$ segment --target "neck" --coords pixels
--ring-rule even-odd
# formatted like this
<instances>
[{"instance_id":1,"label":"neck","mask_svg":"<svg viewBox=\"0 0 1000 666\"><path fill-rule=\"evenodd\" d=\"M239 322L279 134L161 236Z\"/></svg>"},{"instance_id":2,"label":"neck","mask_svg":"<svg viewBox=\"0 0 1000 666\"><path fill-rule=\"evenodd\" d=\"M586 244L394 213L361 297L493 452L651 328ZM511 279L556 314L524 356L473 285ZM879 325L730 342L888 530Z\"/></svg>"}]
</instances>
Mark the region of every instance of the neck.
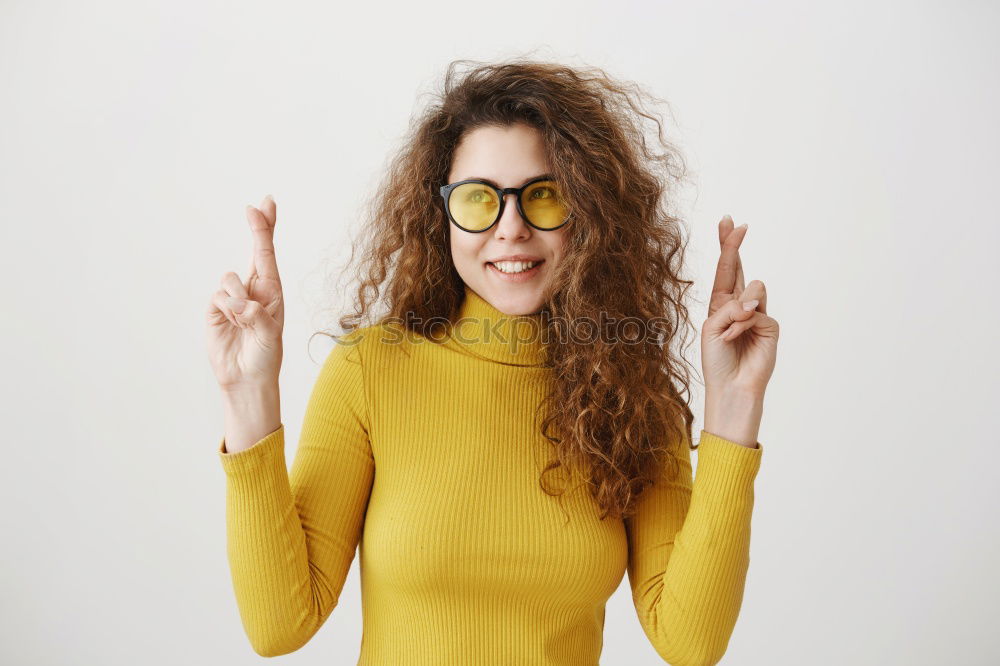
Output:
<instances>
[{"instance_id":1,"label":"neck","mask_svg":"<svg viewBox=\"0 0 1000 666\"><path fill-rule=\"evenodd\" d=\"M465 296L450 334L451 341L463 351L489 361L512 365L529 366L543 366L546 360L545 327L544 316L541 312L528 315L506 315L467 285L465 285Z\"/></svg>"}]
</instances>

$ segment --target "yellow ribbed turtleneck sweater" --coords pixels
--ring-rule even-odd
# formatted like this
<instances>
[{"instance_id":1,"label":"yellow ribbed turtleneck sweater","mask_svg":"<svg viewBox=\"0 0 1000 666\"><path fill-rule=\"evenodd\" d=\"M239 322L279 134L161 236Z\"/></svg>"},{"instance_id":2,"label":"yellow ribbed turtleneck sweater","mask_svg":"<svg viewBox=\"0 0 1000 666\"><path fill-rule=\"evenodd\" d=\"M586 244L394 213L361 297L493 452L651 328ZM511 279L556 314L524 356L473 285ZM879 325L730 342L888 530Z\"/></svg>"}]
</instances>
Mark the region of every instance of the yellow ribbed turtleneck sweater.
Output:
<instances>
[{"instance_id":1,"label":"yellow ribbed turtleneck sweater","mask_svg":"<svg viewBox=\"0 0 1000 666\"><path fill-rule=\"evenodd\" d=\"M763 453L701 430L697 474L693 479L687 440L675 450L682 465L676 481L647 487L633 518L600 520L596 501L580 485L566 492L560 501L539 487L540 472L554 452L537 427L534 410L546 390L545 341L537 339L510 346L512 326L536 322L539 315L509 318L467 286L459 324L443 342L403 336L400 325L384 324L356 330L329 352L309 400L292 469L286 469L284 424L246 450L227 454L224 440L217 449L226 475L228 556L238 608L253 650L264 657L285 654L301 648L323 625L336 605L357 548L360 560L363 630L358 666L587 666L599 664L606 603L627 572L639 621L657 653L670 664L715 664L725 651L740 610L748 565L754 482Z\"/></svg>"}]
</instances>

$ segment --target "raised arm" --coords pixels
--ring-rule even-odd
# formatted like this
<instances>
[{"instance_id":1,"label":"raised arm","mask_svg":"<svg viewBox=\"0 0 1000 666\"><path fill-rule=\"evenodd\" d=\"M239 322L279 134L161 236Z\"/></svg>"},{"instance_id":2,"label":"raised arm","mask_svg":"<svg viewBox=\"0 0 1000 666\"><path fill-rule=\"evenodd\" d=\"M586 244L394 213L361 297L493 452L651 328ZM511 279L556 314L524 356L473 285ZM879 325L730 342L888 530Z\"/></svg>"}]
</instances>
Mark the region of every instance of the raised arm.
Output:
<instances>
[{"instance_id":1,"label":"raised arm","mask_svg":"<svg viewBox=\"0 0 1000 666\"><path fill-rule=\"evenodd\" d=\"M374 475L374 462L368 436L369 426L360 349L352 344L338 344L330 351L315 384L308 404L290 476L286 468L284 425L243 451L227 454L224 439L218 450L227 481L227 547L235 596L244 627L253 649L263 657L292 653L310 640L336 606L360 538Z\"/></svg>"},{"instance_id":2,"label":"raised arm","mask_svg":"<svg viewBox=\"0 0 1000 666\"><path fill-rule=\"evenodd\" d=\"M676 666L715 665L725 653L740 610L748 567L754 482L760 463L763 448L750 448L701 430L697 478L693 479L688 438L674 451L679 465L675 480L659 482L647 488L640 497L637 513L625 520L629 547L628 574L635 606L642 627L658 654L667 662Z\"/></svg>"}]
</instances>

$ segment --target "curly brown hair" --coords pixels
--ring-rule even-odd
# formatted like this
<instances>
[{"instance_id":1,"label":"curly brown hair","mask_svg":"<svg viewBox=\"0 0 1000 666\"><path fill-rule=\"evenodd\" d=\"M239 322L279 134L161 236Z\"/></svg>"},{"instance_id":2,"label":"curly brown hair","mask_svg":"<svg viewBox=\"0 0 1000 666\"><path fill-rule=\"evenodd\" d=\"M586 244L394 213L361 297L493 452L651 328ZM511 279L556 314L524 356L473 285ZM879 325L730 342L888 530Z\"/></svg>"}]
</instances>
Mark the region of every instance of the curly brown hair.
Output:
<instances>
[{"instance_id":1,"label":"curly brown hair","mask_svg":"<svg viewBox=\"0 0 1000 666\"><path fill-rule=\"evenodd\" d=\"M657 322L662 329L652 342L620 344L617 340L568 341L546 346L552 388L539 407L541 434L553 444L557 456L543 469L539 483L548 495L558 494L545 485L546 474L564 465L570 470L587 470L584 478L604 517L626 518L634 513L636 500L646 486L663 477L662 466L668 463L677 472L673 447L685 441L692 451L689 365L682 355L691 325L684 299L693 281L680 277L686 243L679 218L671 214L671 200L665 196L686 172L680 151L664 139L662 121L642 105L644 97L661 102L636 84L615 80L599 67L577 67L518 58L496 64L459 59L449 63L441 90L411 124L401 148L389 163L381 184L366 201L362 238L351 248L350 265L361 248L354 312L338 319L345 332L376 323L365 320L381 295L387 310L380 320L453 320L461 304L465 288L450 255L447 218L438 191L449 173L453 152L464 135L476 127L526 124L541 131L548 163L573 216L565 256L552 275L545 306L553 321L608 318ZM660 151L650 149L642 119L654 121ZM680 341L678 353L671 349L673 341Z\"/></svg>"}]
</instances>

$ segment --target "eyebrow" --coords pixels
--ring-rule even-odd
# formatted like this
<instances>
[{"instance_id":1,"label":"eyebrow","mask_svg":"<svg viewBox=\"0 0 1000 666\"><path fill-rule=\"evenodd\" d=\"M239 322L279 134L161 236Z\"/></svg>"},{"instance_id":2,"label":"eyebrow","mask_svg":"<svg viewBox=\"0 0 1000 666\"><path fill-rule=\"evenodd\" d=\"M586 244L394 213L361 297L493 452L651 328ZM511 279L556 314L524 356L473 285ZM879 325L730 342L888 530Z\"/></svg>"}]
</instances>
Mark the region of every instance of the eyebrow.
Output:
<instances>
[{"instance_id":1,"label":"eyebrow","mask_svg":"<svg viewBox=\"0 0 1000 666\"><path fill-rule=\"evenodd\" d=\"M468 178L460 179L457 182L465 180L478 180L483 181L492 185L498 189L503 189L494 180L483 177L476 176L472 176ZM522 187L524 184L537 179L546 179L553 180L554 176L550 173L544 173L525 179L521 184Z\"/></svg>"}]
</instances>

